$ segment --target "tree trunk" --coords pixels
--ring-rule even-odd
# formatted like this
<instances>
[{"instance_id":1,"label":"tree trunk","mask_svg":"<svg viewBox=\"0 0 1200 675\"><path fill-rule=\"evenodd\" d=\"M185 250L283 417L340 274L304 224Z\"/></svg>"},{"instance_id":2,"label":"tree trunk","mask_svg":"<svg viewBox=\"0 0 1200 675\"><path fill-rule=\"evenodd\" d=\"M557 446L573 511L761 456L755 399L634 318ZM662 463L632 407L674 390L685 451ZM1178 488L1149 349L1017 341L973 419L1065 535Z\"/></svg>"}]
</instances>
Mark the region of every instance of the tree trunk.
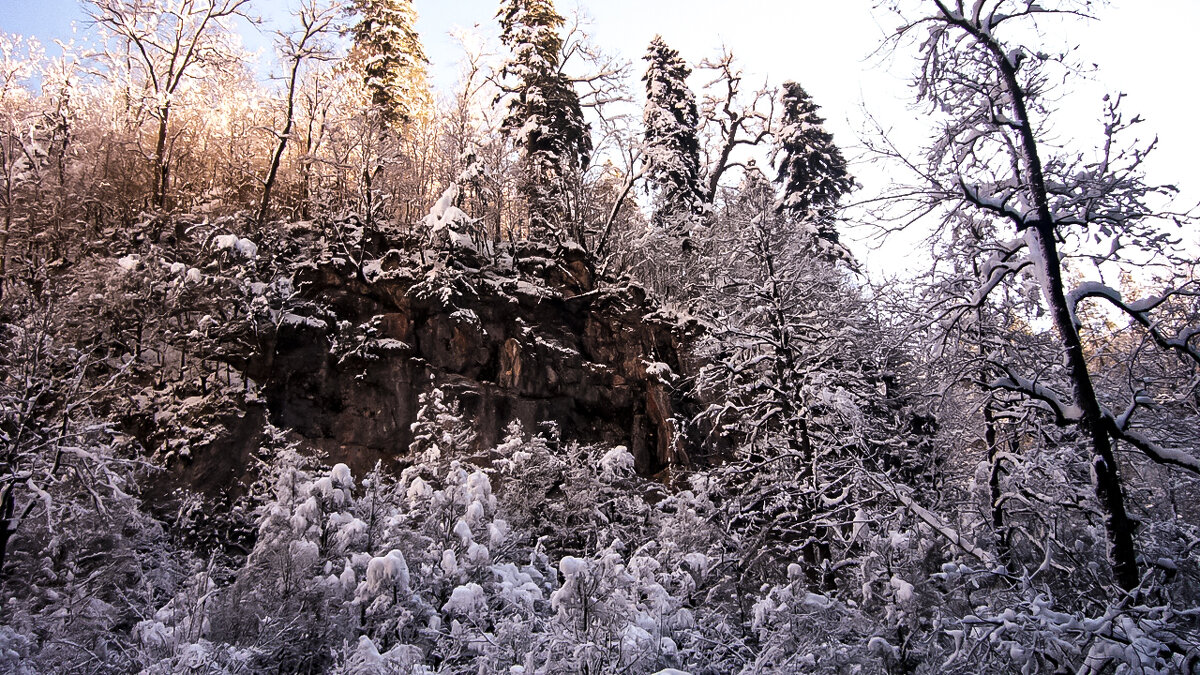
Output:
<instances>
[{"instance_id":1,"label":"tree trunk","mask_svg":"<svg viewBox=\"0 0 1200 675\"><path fill-rule=\"evenodd\" d=\"M169 114L169 107L160 107L159 112L159 123L157 135L155 157L154 202L158 209L166 209L166 196L168 188L169 173L166 155L166 148Z\"/></svg>"},{"instance_id":2,"label":"tree trunk","mask_svg":"<svg viewBox=\"0 0 1200 675\"><path fill-rule=\"evenodd\" d=\"M999 555L1002 560L1008 559L1008 539L1005 523L1000 482L1002 472L995 415L990 399L985 405L983 411L985 423L985 440L987 447L989 467L989 507L993 529L995 533Z\"/></svg>"},{"instance_id":3,"label":"tree trunk","mask_svg":"<svg viewBox=\"0 0 1200 675\"><path fill-rule=\"evenodd\" d=\"M267 176L264 182L264 187L256 222L257 227L263 227L269 212L269 206L272 189L276 180L282 157L284 153L294 125L294 94L299 65L298 60L292 67L288 88L285 125L272 156Z\"/></svg>"},{"instance_id":4,"label":"tree trunk","mask_svg":"<svg viewBox=\"0 0 1200 675\"><path fill-rule=\"evenodd\" d=\"M1065 351L1065 361L1071 380L1076 403L1083 412L1078 426L1089 442L1095 494L1105 514L1105 524L1109 541L1109 554L1115 580L1124 591L1133 591L1139 586L1139 578L1133 534L1133 524L1125 510L1123 489L1110 437L1106 429L1103 411L1097 397L1083 350L1082 341L1074 323L1065 295L1061 272L1061 263L1052 225L1048 222L1040 222L1033 230L1047 284L1044 291L1051 310L1055 326Z\"/></svg>"},{"instance_id":5,"label":"tree trunk","mask_svg":"<svg viewBox=\"0 0 1200 675\"><path fill-rule=\"evenodd\" d=\"M5 562L8 544L13 533L12 522L15 509L15 503L12 483L7 483L0 492L0 579L5 576Z\"/></svg>"},{"instance_id":6,"label":"tree trunk","mask_svg":"<svg viewBox=\"0 0 1200 675\"><path fill-rule=\"evenodd\" d=\"M1079 427L1083 436L1088 440L1095 494L1103 512L1109 543L1109 556L1115 581L1124 591L1132 591L1140 585L1132 523L1125 509L1123 491L1111 439L1105 426L1104 413L1096 394L1079 334L1064 292L1061 257L1057 249L1055 225L1037 138L1028 110L1027 92L1018 78L1017 65L991 33L954 14L941 0L935 0L944 17L952 24L966 31L987 49L994 61L1003 86L1009 96L1014 130L1020 139L1019 148L1025 164L1023 178L1036 211L1024 224L1023 228L1030 237L1029 246L1035 253L1045 284L1043 291L1065 354L1065 362L1072 385L1075 403L1082 411Z\"/></svg>"},{"instance_id":7,"label":"tree trunk","mask_svg":"<svg viewBox=\"0 0 1200 675\"><path fill-rule=\"evenodd\" d=\"M6 282L7 282L7 264L9 239L13 221L12 214L12 208L11 205L6 209L3 229L0 233L0 301L4 298Z\"/></svg>"}]
</instances>

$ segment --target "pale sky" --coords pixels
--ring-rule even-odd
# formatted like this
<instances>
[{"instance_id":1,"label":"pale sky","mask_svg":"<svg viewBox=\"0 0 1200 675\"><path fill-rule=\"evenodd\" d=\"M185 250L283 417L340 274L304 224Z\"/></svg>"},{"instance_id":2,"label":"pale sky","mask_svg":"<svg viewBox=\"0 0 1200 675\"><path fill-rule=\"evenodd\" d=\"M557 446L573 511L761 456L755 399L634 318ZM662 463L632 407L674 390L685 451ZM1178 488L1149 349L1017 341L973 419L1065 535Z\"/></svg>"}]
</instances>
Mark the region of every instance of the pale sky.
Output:
<instances>
[{"instance_id":1,"label":"pale sky","mask_svg":"<svg viewBox=\"0 0 1200 675\"><path fill-rule=\"evenodd\" d=\"M750 82L797 80L822 108L837 141L852 156L865 120L864 109L882 120L910 129L919 117L907 107L912 92L906 87L911 63L901 58L889 66L869 57L894 21L887 14L873 11L868 0L558 0L560 13L579 6L595 21L591 29L597 44L634 62L634 73L640 77L644 48L656 32L693 64L727 46L743 64ZM1200 138L1194 118L1200 99L1191 76L1200 59L1200 43L1192 33L1200 23L1200 0L1119 0L1097 11L1100 21L1073 24L1070 35L1047 35L1048 42L1069 40L1079 44L1081 60L1099 65L1098 81L1082 87L1065 103L1072 116L1059 130L1089 142L1097 138L1102 93L1125 91L1127 114L1140 113L1146 120L1139 133L1144 139L1158 134L1161 144L1148 165L1151 181L1179 184L1190 203L1200 202L1200 176L1193 167L1200 154ZM421 18L418 27L431 60L434 84L443 89L453 85L459 51L447 33L453 28L480 25L485 32L495 32L493 17L499 0L415 0ZM0 0L0 30L48 39L69 37L71 22L84 20L78 0ZM276 22L295 0L255 0L255 11ZM866 192L877 191L885 177L859 170ZM244 39L250 47L269 45L269 39L248 29ZM903 140L916 146L921 137L907 133Z\"/></svg>"}]
</instances>

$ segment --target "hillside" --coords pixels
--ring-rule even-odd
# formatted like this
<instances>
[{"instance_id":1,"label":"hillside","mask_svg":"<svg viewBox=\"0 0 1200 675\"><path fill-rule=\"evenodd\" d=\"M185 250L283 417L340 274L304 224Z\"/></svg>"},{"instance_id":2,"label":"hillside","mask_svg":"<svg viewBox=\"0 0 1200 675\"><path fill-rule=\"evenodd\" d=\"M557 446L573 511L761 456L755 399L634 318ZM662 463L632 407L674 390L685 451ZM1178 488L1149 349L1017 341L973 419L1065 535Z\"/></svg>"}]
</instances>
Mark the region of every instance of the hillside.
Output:
<instances>
[{"instance_id":1,"label":"hillside","mask_svg":"<svg viewBox=\"0 0 1200 675\"><path fill-rule=\"evenodd\" d=\"M86 35L50 49L32 37L0 36L0 673L689 674L729 673L1200 673L1200 296L1193 211L1174 205L1178 190L1147 179L1148 144L1121 96L1104 97L1101 123L1088 130L1060 112L1086 95L1075 48L1055 52L1056 37L1092 11L1084 0L883 3L884 52L914 65L913 99L923 131L916 143L881 118L856 141L831 135L811 93L798 81L759 85L729 50L692 62L657 35L636 64L608 52L550 0L497 0L490 42L461 33L463 76L453 89L435 90L411 0L304 0L285 10L261 0L84 0ZM262 11L278 30L273 59L242 47ZM866 265L883 254L925 273L893 280ZM886 186L868 194L857 173L883 174ZM855 255L865 235L884 246L867 260ZM771 21L755 7L738 8L736 21Z\"/></svg>"}]
</instances>

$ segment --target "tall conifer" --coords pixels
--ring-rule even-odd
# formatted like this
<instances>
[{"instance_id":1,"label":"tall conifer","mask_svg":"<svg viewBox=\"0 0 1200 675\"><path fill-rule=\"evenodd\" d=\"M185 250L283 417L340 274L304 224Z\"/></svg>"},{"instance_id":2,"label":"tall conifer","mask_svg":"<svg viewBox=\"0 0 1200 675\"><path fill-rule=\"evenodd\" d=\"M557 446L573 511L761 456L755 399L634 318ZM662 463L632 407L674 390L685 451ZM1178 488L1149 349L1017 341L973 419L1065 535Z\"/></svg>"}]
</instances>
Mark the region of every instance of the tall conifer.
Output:
<instances>
[{"instance_id":1,"label":"tall conifer","mask_svg":"<svg viewBox=\"0 0 1200 675\"><path fill-rule=\"evenodd\" d=\"M425 78L424 65L428 62L415 27L417 16L411 0L354 0L354 10L359 20L350 31L357 51L362 59L364 81L370 93L372 102L389 127L409 122L414 114L414 102L421 98Z\"/></svg>"},{"instance_id":2,"label":"tall conifer","mask_svg":"<svg viewBox=\"0 0 1200 675\"><path fill-rule=\"evenodd\" d=\"M847 169L846 162L831 136L824 128L824 119L817 114L819 108L800 85L794 82L788 82L783 85L783 112L773 162L778 172L777 182L783 190L778 205L779 212L795 221L807 223L815 227L820 238L836 245L839 239L832 225L832 213L839 199L856 185Z\"/></svg>"},{"instance_id":3,"label":"tall conifer","mask_svg":"<svg viewBox=\"0 0 1200 675\"><path fill-rule=\"evenodd\" d=\"M574 224L569 199L580 173L588 164L592 147L588 126L583 118L579 98L570 79L560 71L561 37L559 33L564 18L555 11L552 0L504 0L498 13L502 28L501 41L513 51L502 71L505 93L509 96L508 111L501 127L523 153L523 167L519 186L528 203L530 236L544 240L563 240Z\"/></svg>"},{"instance_id":4,"label":"tall conifer","mask_svg":"<svg viewBox=\"0 0 1200 675\"><path fill-rule=\"evenodd\" d=\"M644 114L647 175L657 193L652 224L686 240L688 236L701 221L706 210L700 174L699 144L697 132L700 123L695 98L686 81L691 71L677 51L667 46L659 35L650 42L645 59L649 65L643 79L646 84L647 99Z\"/></svg>"}]
</instances>

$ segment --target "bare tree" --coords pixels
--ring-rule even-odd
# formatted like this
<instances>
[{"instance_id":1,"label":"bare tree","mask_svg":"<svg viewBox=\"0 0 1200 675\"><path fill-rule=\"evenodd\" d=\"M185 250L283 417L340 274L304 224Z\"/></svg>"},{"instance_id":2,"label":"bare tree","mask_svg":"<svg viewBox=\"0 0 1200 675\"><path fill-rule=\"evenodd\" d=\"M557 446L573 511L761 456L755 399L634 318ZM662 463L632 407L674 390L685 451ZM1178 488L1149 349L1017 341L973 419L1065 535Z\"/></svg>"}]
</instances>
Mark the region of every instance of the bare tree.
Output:
<instances>
[{"instance_id":1,"label":"bare tree","mask_svg":"<svg viewBox=\"0 0 1200 675\"><path fill-rule=\"evenodd\" d=\"M153 159L154 175L153 202L160 209L166 209L170 184L170 150L169 146L170 119L176 97L185 82L202 68L220 68L236 59L226 39L232 29L226 22L235 17L250 18L247 11L250 0L89 0L93 6L90 14L94 22L125 43L131 56L130 63L140 69L145 88L143 94L150 113L157 122Z\"/></svg>"},{"instance_id":2,"label":"bare tree","mask_svg":"<svg viewBox=\"0 0 1200 675\"><path fill-rule=\"evenodd\" d=\"M279 50L288 68L283 130L275 133L277 141L263 186L263 192L256 220L258 226L262 227L268 217L271 194L286 147L292 135L295 123L295 104L299 75L304 61L308 59L328 60L332 55L327 45L321 43L321 37L331 32L337 9L333 6L321 6L314 0L307 0L298 11L299 29L292 33L278 33Z\"/></svg>"},{"instance_id":3,"label":"bare tree","mask_svg":"<svg viewBox=\"0 0 1200 675\"><path fill-rule=\"evenodd\" d=\"M28 104L29 93L23 86L23 81L33 76L39 59L38 46L0 33L0 207L3 211L3 220L0 232L0 299L3 295L8 272L9 244L19 220L18 205L23 191L35 178L35 170L39 164L26 136L32 114Z\"/></svg>"},{"instance_id":4,"label":"bare tree","mask_svg":"<svg viewBox=\"0 0 1200 675\"><path fill-rule=\"evenodd\" d=\"M708 169L706 203L714 204L722 179L728 170L745 165L736 158L735 153L739 148L758 146L771 136L775 101L774 92L765 86L749 94L744 89L744 75L731 52L723 50L719 58L702 60L698 68L714 73L700 100L700 112L703 123L710 129L713 139L706 162Z\"/></svg>"}]
</instances>

